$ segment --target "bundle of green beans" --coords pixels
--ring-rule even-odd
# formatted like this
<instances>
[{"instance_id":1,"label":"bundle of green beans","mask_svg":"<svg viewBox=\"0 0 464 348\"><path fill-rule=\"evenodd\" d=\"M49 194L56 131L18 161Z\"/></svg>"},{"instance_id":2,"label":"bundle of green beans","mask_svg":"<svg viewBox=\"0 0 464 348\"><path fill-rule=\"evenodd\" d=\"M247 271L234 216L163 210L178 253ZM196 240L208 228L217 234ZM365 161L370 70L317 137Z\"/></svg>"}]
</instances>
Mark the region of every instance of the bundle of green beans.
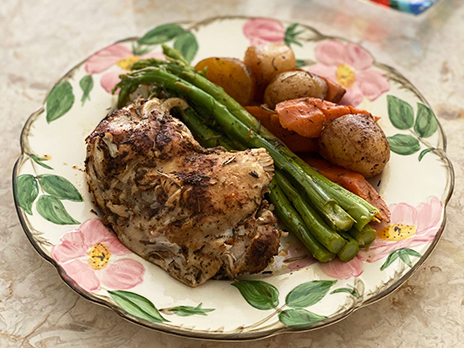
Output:
<instances>
[{"instance_id":1,"label":"bundle of green beans","mask_svg":"<svg viewBox=\"0 0 464 348\"><path fill-rule=\"evenodd\" d=\"M132 68L132 72L121 76L121 81L114 89L120 88L118 107L124 107L130 100L130 95L141 85L150 85L185 99L191 106L182 113L183 121L203 146L211 147L220 145L229 150L239 150L252 147L264 147L275 161L276 173L271 183L268 198L273 204L278 217L303 243L317 260L324 262L330 261L337 255L343 261L348 261L355 257L360 247L367 246L375 237L375 231L368 224L379 211L367 202L324 177L289 150L287 146L265 128L237 102L225 93L223 89L208 80L187 63L178 51L163 45L164 53L168 60L146 59L136 62Z\"/></svg>"}]
</instances>

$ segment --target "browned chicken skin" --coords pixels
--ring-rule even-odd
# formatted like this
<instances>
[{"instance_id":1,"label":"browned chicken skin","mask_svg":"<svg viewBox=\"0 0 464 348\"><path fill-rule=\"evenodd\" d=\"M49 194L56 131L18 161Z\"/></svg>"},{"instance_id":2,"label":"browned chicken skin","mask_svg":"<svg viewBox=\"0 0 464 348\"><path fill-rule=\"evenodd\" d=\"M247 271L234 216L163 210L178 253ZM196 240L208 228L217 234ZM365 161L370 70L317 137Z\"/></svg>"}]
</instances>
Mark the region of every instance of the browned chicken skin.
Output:
<instances>
[{"instance_id":1,"label":"browned chicken skin","mask_svg":"<svg viewBox=\"0 0 464 348\"><path fill-rule=\"evenodd\" d=\"M97 206L102 210L104 223L112 227L124 245L136 253L161 267L174 277L192 287L199 285L214 276L225 276L232 278L246 272L253 273L262 271L278 251L280 234L275 218L263 196L267 189L273 174L273 160L263 148L231 153L221 148L205 149L199 145L185 125L170 115L166 107L157 98L149 101L140 100L106 117L87 139L87 157L86 162L87 180Z\"/></svg>"}]
</instances>

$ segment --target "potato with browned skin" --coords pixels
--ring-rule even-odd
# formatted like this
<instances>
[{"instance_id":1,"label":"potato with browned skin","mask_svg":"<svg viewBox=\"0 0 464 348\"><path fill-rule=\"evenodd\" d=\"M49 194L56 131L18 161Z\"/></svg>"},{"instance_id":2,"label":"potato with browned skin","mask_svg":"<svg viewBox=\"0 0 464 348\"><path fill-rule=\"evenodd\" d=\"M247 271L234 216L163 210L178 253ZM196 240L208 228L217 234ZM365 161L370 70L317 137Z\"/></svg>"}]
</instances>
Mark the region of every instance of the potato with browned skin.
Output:
<instances>
[{"instance_id":1,"label":"potato with browned skin","mask_svg":"<svg viewBox=\"0 0 464 348\"><path fill-rule=\"evenodd\" d=\"M326 126L322 132L319 140L320 152L322 156L332 163L345 168L359 173L366 177L371 177L381 173L385 167L390 158L390 148L386 137L382 129L374 120L371 116L360 114L347 114L336 119Z\"/></svg>"},{"instance_id":2,"label":"potato with browned skin","mask_svg":"<svg viewBox=\"0 0 464 348\"><path fill-rule=\"evenodd\" d=\"M244 62L251 70L256 82L257 91L256 96L258 100L262 98L265 88L269 83L277 74L295 69L296 65L296 59L294 53L291 48L284 44L280 43L269 43L261 45L248 47L244 58Z\"/></svg>"},{"instance_id":3,"label":"potato with browned skin","mask_svg":"<svg viewBox=\"0 0 464 348\"><path fill-rule=\"evenodd\" d=\"M318 76L306 71L296 70L298 71L290 71L278 74L273 79L268 85L264 94L264 102L273 110L277 104L282 101L300 98L303 97L313 97L322 99L326 99L328 91L327 84L325 80Z\"/></svg>"},{"instance_id":4,"label":"potato with browned skin","mask_svg":"<svg viewBox=\"0 0 464 348\"><path fill-rule=\"evenodd\" d=\"M202 72L206 67L206 77L212 82L222 87L228 95L229 95L243 106L251 104L253 100L255 92L255 82L250 69L243 62L238 59L232 58L226 58L212 57L200 61L194 68Z\"/></svg>"}]
</instances>

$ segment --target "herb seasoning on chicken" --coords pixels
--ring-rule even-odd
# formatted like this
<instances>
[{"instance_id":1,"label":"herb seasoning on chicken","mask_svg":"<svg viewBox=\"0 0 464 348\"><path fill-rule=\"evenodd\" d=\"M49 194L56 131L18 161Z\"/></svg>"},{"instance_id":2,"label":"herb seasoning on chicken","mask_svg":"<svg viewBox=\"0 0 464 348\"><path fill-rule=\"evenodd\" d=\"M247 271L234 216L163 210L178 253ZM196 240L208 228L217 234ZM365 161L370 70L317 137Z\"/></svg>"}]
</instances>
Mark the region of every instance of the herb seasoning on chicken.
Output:
<instances>
[{"instance_id":1,"label":"herb seasoning on chicken","mask_svg":"<svg viewBox=\"0 0 464 348\"><path fill-rule=\"evenodd\" d=\"M278 251L280 234L275 218L263 196L267 190L273 175L273 160L263 148L230 153L221 148L206 149L200 146L185 125L170 115L168 110L173 104L171 99L162 103L157 99L139 100L107 116L100 123L87 139L87 153L86 164L87 180L97 206L102 210L104 223L112 227L123 244L136 253L161 267L177 279L190 286L195 287L216 276L233 278L245 272L253 273L262 271Z\"/></svg>"}]
</instances>

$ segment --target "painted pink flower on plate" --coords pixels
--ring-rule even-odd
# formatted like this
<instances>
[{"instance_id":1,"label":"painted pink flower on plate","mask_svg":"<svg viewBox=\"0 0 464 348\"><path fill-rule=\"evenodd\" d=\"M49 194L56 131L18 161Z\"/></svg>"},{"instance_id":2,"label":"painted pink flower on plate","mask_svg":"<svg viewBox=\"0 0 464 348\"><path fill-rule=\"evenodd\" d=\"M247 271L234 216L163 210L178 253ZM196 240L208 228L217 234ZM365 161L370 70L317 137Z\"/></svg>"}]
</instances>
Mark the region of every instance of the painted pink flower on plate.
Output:
<instances>
[{"instance_id":1,"label":"painted pink flower on plate","mask_svg":"<svg viewBox=\"0 0 464 348\"><path fill-rule=\"evenodd\" d=\"M417 208L405 203L391 204L389 208L391 212L391 220L389 224L382 223L373 227L379 232L375 241L371 244L368 250L361 249L356 257L351 261L346 263L336 259L328 263L318 265L320 269L328 276L338 279L348 279L352 277L359 277L363 272L363 262L367 262L371 263L387 257L394 251L403 248L412 248L423 244L433 240L440 227L443 208L441 201L436 197L431 197L425 203L421 203Z\"/></svg>"},{"instance_id":2,"label":"painted pink flower on plate","mask_svg":"<svg viewBox=\"0 0 464 348\"><path fill-rule=\"evenodd\" d=\"M140 56L134 55L130 49L124 45L119 43L116 43L97 52L87 59L85 66L86 72L90 74L98 74L107 71L106 73L102 75L100 82L102 87L104 88L106 92L110 93L114 87L120 80L119 75L123 74L130 70L133 64L140 59L149 58L165 59L163 53L159 52L151 52ZM113 69L109 70L112 66L117 66Z\"/></svg>"},{"instance_id":3,"label":"painted pink flower on plate","mask_svg":"<svg viewBox=\"0 0 464 348\"><path fill-rule=\"evenodd\" d=\"M266 43L283 43L285 36L285 29L283 23L277 20L269 18L254 18L247 21L243 27L243 32L245 36L250 40L250 45L258 45Z\"/></svg>"},{"instance_id":4,"label":"painted pink flower on plate","mask_svg":"<svg viewBox=\"0 0 464 348\"><path fill-rule=\"evenodd\" d=\"M390 85L389 81L382 72L373 67L374 60L370 53L359 46L352 43L344 43L333 40L322 42L315 47L315 57L320 64L310 67L309 71L334 81L346 89L346 93L340 102L343 104L357 106L362 102L365 97L371 101L375 100L381 95L390 90Z\"/></svg>"},{"instance_id":5,"label":"painted pink flower on plate","mask_svg":"<svg viewBox=\"0 0 464 348\"><path fill-rule=\"evenodd\" d=\"M66 233L60 238L61 242L53 247L51 251L52 256L56 261L64 270L68 276L74 280L78 285L87 291L92 292L97 291L104 287L121 290L126 290L134 287L142 282L145 270L141 263L133 259L123 257L133 253L121 244L115 235L105 227L100 219L96 218L85 221L77 230L74 230Z\"/></svg>"},{"instance_id":6,"label":"painted pink flower on plate","mask_svg":"<svg viewBox=\"0 0 464 348\"><path fill-rule=\"evenodd\" d=\"M327 275L333 278L345 280L354 277L358 277L362 274L364 269L362 261L356 256L352 261L346 262L341 261L337 258L329 262L325 263L320 263L319 266L322 271Z\"/></svg>"},{"instance_id":7,"label":"painted pink flower on plate","mask_svg":"<svg viewBox=\"0 0 464 348\"><path fill-rule=\"evenodd\" d=\"M392 252L401 248L412 248L423 244L432 241L435 237L441 225L443 209L441 201L436 197L431 197L425 202L416 207L411 206L405 203L393 204L389 206L391 213L391 221L389 225L382 223L375 227L378 232L376 240L370 245L369 250L361 250L358 255L363 260L370 262L374 262L388 256Z\"/></svg>"}]
</instances>

